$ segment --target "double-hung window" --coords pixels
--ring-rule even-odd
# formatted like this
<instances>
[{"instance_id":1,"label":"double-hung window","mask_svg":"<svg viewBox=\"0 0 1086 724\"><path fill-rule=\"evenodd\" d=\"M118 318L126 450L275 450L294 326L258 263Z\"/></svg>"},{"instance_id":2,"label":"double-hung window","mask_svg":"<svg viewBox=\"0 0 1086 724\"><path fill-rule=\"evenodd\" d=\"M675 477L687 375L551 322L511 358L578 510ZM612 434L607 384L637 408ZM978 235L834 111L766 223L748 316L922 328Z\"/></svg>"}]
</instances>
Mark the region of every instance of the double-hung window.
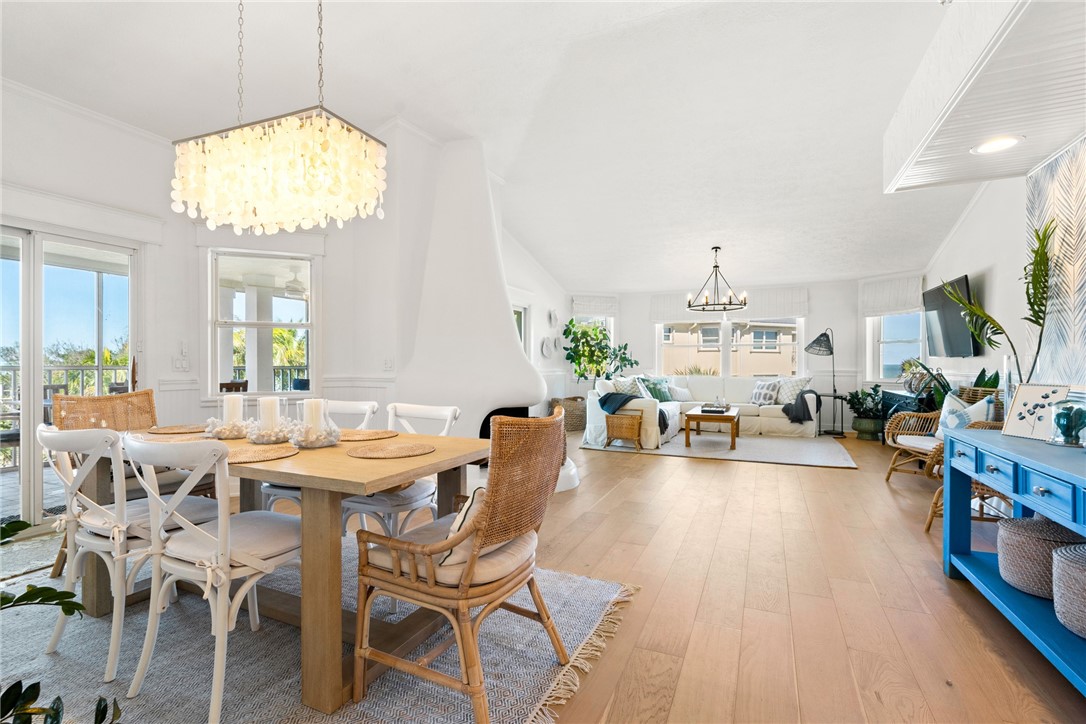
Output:
<instances>
[{"instance_id":1,"label":"double-hung window","mask_svg":"<svg viewBox=\"0 0 1086 724\"><path fill-rule=\"evenodd\" d=\"M917 311L901 314L867 317L868 348L868 378L872 380L894 380L900 376L902 362L909 358L918 358L921 354L921 313Z\"/></svg>"},{"instance_id":2,"label":"double-hung window","mask_svg":"<svg viewBox=\"0 0 1086 724\"><path fill-rule=\"evenodd\" d=\"M226 251L211 251L213 341L213 370L210 393L217 394L221 382L248 380L248 392L288 392L294 389L308 389L307 384L295 381L309 379L314 360L312 308L314 290L311 283L313 262L310 257Z\"/></svg>"},{"instance_id":3,"label":"double-hung window","mask_svg":"<svg viewBox=\"0 0 1086 724\"><path fill-rule=\"evenodd\" d=\"M757 320L736 320L731 323L732 337L730 352L730 375L735 376L795 376L797 372L799 318L778 318Z\"/></svg>"},{"instance_id":4,"label":"double-hung window","mask_svg":"<svg viewBox=\"0 0 1086 724\"><path fill-rule=\"evenodd\" d=\"M774 352L778 351L779 332L775 330L754 330L752 333L752 351L759 352Z\"/></svg>"}]
</instances>

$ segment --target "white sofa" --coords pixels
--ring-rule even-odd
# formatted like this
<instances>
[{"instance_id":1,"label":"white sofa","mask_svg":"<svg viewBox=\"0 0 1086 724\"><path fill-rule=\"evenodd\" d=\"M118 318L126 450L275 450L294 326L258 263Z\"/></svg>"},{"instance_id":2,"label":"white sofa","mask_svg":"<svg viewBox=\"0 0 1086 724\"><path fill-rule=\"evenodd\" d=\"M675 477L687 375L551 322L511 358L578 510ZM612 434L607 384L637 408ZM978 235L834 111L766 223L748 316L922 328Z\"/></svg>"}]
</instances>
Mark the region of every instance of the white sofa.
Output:
<instances>
[{"instance_id":1,"label":"white sofa","mask_svg":"<svg viewBox=\"0 0 1086 724\"><path fill-rule=\"evenodd\" d=\"M641 444L643 448L654 449L674 438L685 426L685 413L701 404L719 399L735 405L740 411L740 436L764 435L802 437L815 437L817 433L817 397L812 394L804 397L813 420L802 423L792 423L784 413L782 404L760 406L748 403L756 382L764 378L746 377L688 376L673 376L668 378L671 386L689 390L692 400L681 402L674 401L661 403L649 397L633 400L620 410L618 414L633 414L642 413ZM599 404L601 393L609 391L607 382L601 380L587 398L587 416L584 443L601 447L606 441L606 423L605 414ZM661 408L668 412L669 422L667 430L661 435L658 423L658 412ZM702 431L720 431L721 425L717 423L702 423Z\"/></svg>"}]
</instances>

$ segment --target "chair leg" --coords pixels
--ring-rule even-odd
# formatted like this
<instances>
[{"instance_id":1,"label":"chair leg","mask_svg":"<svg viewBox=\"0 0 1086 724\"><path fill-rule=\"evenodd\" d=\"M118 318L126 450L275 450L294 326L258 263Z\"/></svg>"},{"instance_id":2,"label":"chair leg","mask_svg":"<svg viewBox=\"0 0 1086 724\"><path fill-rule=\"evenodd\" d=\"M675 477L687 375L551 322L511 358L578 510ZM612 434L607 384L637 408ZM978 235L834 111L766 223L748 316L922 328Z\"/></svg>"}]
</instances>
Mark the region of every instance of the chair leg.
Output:
<instances>
[{"instance_id":1,"label":"chair leg","mask_svg":"<svg viewBox=\"0 0 1086 724\"><path fill-rule=\"evenodd\" d=\"M569 663L569 656L559 635L555 624L545 603L534 576L528 579L527 584L537 610L542 620L542 624L550 638L560 664L565 665Z\"/></svg>"},{"instance_id":2,"label":"chair leg","mask_svg":"<svg viewBox=\"0 0 1086 724\"><path fill-rule=\"evenodd\" d=\"M889 482L892 475L896 470L897 461L904 451L899 448L895 452L888 466L885 478L885 482Z\"/></svg>"},{"instance_id":3,"label":"chair leg","mask_svg":"<svg viewBox=\"0 0 1086 724\"><path fill-rule=\"evenodd\" d=\"M148 668L151 657L156 643L160 616L161 616L159 601L163 585L161 565L157 558L152 563L152 577L148 619L143 648L136 672L126 696L131 699L138 695Z\"/></svg>"},{"instance_id":4,"label":"chair leg","mask_svg":"<svg viewBox=\"0 0 1086 724\"><path fill-rule=\"evenodd\" d=\"M930 506L925 528L925 533L929 533L935 517L942 517L943 513L943 501L944 489L941 485L935 493Z\"/></svg>"},{"instance_id":5,"label":"chair leg","mask_svg":"<svg viewBox=\"0 0 1086 724\"><path fill-rule=\"evenodd\" d=\"M475 627L473 626L469 611L461 610L457 616L461 633L464 661L475 720L476 724L489 724L490 720L480 655Z\"/></svg>"},{"instance_id":6,"label":"chair leg","mask_svg":"<svg viewBox=\"0 0 1086 724\"><path fill-rule=\"evenodd\" d=\"M65 564L68 554L68 544L66 538L61 540L61 544L49 575L50 578L56 578L62 575L65 568Z\"/></svg>"},{"instance_id":7,"label":"chair leg","mask_svg":"<svg viewBox=\"0 0 1086 724\"><path fill-rule=\"evenodd\" d=\"M78 550L74 542L74 536L72 536L69 549L71 552L72 564L67 567L64 590L68 592L74 591L75 583L77 579L78 567L75 562L78 557ZM46 653L51 653L55 652L66 626L67 621L69 617L59 612L57 622L54 628L53 634L46 648ZM68 557L67 552L64 557Z\"/></svg>"},{"instance_id":8,"label":"chair leg","mask_svg":"<svg viewBox=\"0 0 1086 724\"><path fill-rule=\"evenodd\" d=\"M116 678L120 645L122 637L127 588L126 583L126 564L124 559L116 559L112 561L111 580L113 599L113 606L111 636L104 681L111 682Z\"/></svg>"},{"instance_id":9,"label":"chair leg","mask_svg":"<svg viewBox=\"0 0 1086 724\"><path fill-rule=\"evenodd\" d=\"M212 690L209 711L208 724L219 724L220 720L224 686L226 657L229 627L230 607L229 582L225 586L216 587L214 604L216 609L215 622L215 653Z\"/></svg>"},{"instance_id":10,"label":"chair leg","mask_svg":"<svg viewBox=\"0 0 1086 724\"><path fill-rule=\"evenodd\" d=\"M356 702L360 702L366 697L366 686L365 675L367 658L366 654L369 649L369 630L371 618L370 613L374 596L374 587L360 587L357 608L355 649L354 672L353 697Z\"/></svg>"}]
</instances>

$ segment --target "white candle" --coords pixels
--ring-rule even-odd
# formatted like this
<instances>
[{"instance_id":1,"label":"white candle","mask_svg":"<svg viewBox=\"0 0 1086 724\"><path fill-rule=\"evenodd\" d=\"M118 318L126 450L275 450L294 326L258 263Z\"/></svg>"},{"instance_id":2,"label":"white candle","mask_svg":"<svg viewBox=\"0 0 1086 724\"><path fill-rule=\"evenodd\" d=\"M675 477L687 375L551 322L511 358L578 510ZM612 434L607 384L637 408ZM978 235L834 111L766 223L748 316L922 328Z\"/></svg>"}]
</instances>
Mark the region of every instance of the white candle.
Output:
<instances>
[{"instance_id":1,"label":"white candle","mask_svg":"<svg viewBox=\"0 0 1086 724\"><path fill-rule=\"evenodd\" d=\"M239 422L242 418L244 400L243 395L237 394L224 395L224 423L230 423Z\"/></svg>"},{"instance_id":2,"label":"white candle","mask_svg":"<svg viewBox=\"0 0 1086 724\"><path fill-rule=\"evenodd\" d=\"M277 429L279 425L279 398L275 397L261 397L258 401L260 430L270 431Z\"/></svg>"},{"instance_id":3,"label":"white candle","mask_svg":"<svg viewBox=\"0 0 1086 724\"><path fill-rule=\"evenodd\" d=\"M324 399L308 399L303 402L303 424L318 429L323 427L324 409Z\"/></svg>"}]
</instances>

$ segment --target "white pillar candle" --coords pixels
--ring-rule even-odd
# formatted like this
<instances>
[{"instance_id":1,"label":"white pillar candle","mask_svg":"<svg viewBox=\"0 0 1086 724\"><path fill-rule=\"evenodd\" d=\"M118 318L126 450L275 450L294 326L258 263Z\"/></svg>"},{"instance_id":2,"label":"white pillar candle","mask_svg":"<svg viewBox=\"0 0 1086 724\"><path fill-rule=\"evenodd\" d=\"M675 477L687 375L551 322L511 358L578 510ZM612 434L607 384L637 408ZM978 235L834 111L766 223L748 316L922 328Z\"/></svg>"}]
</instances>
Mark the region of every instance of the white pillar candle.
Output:
<instances>
[{"instance_id":1,"label":"white pillar candle","mask_svg":"<svg viewBox=\"0 0 1086 724\"><path fill-rule=\"evenodd\" d=\"M324 399L308 399L303 402L303 424L318 429L323 427L324 409Z\"/></svg>"},{"instance_id":2,"label":"white pillar candle","mask_svg":"<svg viewBox=\"0 0 1086 724\"><path fill-rule=\"evenodd\" d=\"M242 418L244 400L243 395L237 394L229 394L224 396L224 423L230 423L239 422Z\"/></svg>"},{"instance_id":3,"label":"white pillar candle","mask_svg":"<svg viewBox=\"0 0 1086 724\"><path fill-rule=\"evenodd\" d=\"M275 397L262 397L258 399L259 419L260 430L270 431L277 429L279 425L279 398Z\"/></svg>"}]
</instances>

